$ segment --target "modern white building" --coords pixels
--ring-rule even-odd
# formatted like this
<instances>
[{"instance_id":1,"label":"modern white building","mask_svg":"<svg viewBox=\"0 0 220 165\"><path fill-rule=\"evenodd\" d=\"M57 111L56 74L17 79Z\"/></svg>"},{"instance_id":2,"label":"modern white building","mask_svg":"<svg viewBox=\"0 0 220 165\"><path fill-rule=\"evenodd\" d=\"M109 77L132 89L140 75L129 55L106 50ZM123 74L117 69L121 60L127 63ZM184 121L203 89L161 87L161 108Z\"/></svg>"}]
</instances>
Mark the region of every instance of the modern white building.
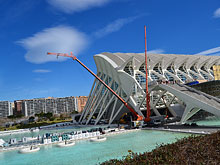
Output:
<instances>
[{"instance_id":1,"label":"modern white building","mask_svg":"<svg viewBox=\"0 0 220 165\"><path fill-rule=\"evenodd\" d=\"M150 104L152 116L159 116L164 115L167 113L171 116L180 118L180 123L183 123L195 114L201 110L204 110L220 117L220 103L219 99L210 96L182 84L196 80L205 80L209 81L214 80L213 65L220 65L220 56L187 55L165 54L148 54L148 66L147 70L148 74L149 89L151 100ZM144 53L102 53L94 56L97 69L97 75L128 103L140 115L145 116L146 105L145 104L145 88L146 80L145 76L146 72L145 63L145 58ZM121 115L129 110L107 89L97 80L95 79L86 105L80 118L79 122L88 124L92 121L96 124L103 120L108 121L109 124L120 119ZM161 84L162 81L168 83L164 84Z\"/></svg>"}]
</instances>

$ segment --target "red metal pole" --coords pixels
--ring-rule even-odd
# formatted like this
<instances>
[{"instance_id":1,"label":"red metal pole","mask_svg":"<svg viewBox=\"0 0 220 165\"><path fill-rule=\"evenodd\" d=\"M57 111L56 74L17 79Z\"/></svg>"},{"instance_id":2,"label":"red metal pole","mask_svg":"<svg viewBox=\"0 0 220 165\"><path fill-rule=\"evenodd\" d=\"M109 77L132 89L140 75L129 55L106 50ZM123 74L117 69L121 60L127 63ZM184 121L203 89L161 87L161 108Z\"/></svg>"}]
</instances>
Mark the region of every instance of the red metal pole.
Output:
<instances>
[{"instance_id":1,"label":"red metal pole","mask_svg":"<svg viewBox=\"0 0 220 165\"><path fill-rule=\"evenodd\" d=\"M145 28L145 65L146 79L146 106L147 112L145 120L146 122L150 121L150 114L151 116L150 107L150 97L148 91L148 79L147 64L147 46L146 31L146 26L144 26Z\"/></svg>"}]
</instances>

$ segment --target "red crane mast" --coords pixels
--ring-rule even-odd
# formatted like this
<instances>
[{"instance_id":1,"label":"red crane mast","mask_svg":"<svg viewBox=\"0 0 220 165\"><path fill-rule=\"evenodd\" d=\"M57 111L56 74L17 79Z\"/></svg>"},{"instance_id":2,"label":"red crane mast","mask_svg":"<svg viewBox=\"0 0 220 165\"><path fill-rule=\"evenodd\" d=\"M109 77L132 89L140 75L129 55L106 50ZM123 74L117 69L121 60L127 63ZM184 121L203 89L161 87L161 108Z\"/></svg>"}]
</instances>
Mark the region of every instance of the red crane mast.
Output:
<instances>
[{"instance_id":1,"label":"red crane mast","mask_svg":"<svg viewBox=\"0 0 220 165\"><path fill-rule=\"evenodd\" d=\"M146 31L146 26L144 27L145 29L145 65L146 79L146 106L147 112L146 117L144 121L147 122L149 122L151 120L150 117L151 113L150 108L150 96L148 90L148 77L147 62L147 46Z\"/></svg>"}]
</instances>

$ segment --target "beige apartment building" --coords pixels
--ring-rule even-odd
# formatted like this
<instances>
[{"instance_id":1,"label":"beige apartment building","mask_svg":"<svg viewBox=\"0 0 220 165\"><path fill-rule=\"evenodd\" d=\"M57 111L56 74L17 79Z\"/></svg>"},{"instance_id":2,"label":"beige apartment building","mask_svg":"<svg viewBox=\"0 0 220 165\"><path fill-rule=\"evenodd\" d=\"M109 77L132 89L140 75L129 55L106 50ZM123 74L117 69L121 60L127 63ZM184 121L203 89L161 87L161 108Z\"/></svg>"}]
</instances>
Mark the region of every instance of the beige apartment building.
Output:
<instances>
[{"instance_id":1,"label":"beige apartment building","mask_svg":"<svg viewBox=\"0 0 220 165\"><path fill-rule=\"evenodd\" d=\"M76 99L75 98L76 102L76 112L77 110L80 114L82 112L85 106L88 99L88 96L79 96L75 97Z\"/></svg>"}]
</instances>

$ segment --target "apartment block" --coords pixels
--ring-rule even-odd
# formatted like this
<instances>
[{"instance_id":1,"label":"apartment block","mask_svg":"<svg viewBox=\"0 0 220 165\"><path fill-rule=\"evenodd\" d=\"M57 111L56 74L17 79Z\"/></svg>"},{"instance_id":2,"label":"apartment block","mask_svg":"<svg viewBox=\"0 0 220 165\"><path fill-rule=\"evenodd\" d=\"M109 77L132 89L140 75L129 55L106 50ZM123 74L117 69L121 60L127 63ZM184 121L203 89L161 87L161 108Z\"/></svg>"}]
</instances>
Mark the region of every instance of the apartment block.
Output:
<instances>
[{"instance_id":1,"label":"apartment block","mask_svg":"<svg viewBox=\"0 0 220 165\"><path fill-rule=\"evenodd\" d=\"M7 101L0 101L0 118L4 118L8 116L13 115L12 106L11 102Z\"/></svg>"},{"instance_id":2,"label":"apartment block","mask_svg":"<svg viewBox=\"0 0 220 165\"><path fill-rule=\"evenodd\" d=\"M16 115L17 114L22 114L25 116L31 116L42 112L46 113L50 112L54 114L69 113L74 112L72 111L82 112L83 109L86 104L86 102L88 98L87 96L83 96L75 97L71 96L69 97L64 97L56 98L52 97L44 98L40 98L24 100L18 100L14 102Z\"/></svg>"},{"instance_id":3,"label":"apartment block","mask_svg":"<svg viewBox=\"0 0 220 165\"><path fill-rule=\"evenodd\" d=\"M22 105L23 101L21 100L16 100L18 101L14 101L14 114L17 115L23 114L22 113Z\"/></svg>"},{"instance_id":4,"label":"apartment block","mask_svg":"<svg viewBox=\"0 0 220 165\"><path fill-rule=\"evenodd\" d=\"M88 99L88 97L86 96L80 96L76 97L76 105L75 103L76 107L76 111L80 113L82 112L85 106Z\"/></svg>"},{"instance_id":5,"label":"apartment block","mask_svg":"<svg viewBox=\"0 0 220 165\"><path fill-rule=\"evenodd\" d=\"M42 98L23 100L15 101L15 108L17 113L21 112L24 116L29 116L43 112L46 113L50 112L54 114L58 114L68 112L66 113L72 112L75 110L74 99L74 97L70 97L58 98L49 97L47 98Z\"/></svg>"},{"instance_id":6,"label":"apartment block","mask_svg":"<svg viewBox=\"0 0 220 165\"><path fill-rule=\"evenodd\" d=\"M56 98L57 102L57 111L58 115L60 113L67 113L75 111L75 97L65 97L63 98Z\"/></svg>"}]
</instances>

